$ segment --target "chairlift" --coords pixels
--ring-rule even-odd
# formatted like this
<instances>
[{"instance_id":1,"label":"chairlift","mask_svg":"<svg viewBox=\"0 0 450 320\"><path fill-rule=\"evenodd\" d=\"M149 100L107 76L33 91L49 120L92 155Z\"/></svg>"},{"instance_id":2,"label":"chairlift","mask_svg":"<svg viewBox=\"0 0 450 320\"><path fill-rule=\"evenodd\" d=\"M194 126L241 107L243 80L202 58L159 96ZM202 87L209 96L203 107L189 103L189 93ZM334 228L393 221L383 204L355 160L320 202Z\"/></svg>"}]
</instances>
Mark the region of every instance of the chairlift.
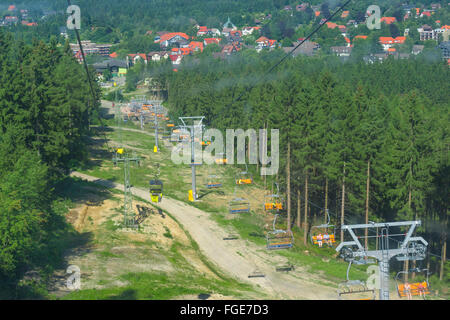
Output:
<instances>
[{"instance_id":1,"label":"chairlift","mask_svg":"<svg viewBox=\"0 0 450 320\"><path fill-rule=\"evenodd\" d=\"M429 283L429 273L428 269L422 269L416 268L408 271L402 271L398 272L395 278L397 291L400 298L405 298L412 299L413 296L421 296L425 300L426 296L431 294ZM424 273L425 277L424 281L411 283L405 282L401 282L398 277L403 274L409 274L411 273Z\"/></svg>"},{"instance_id":2,"label":"chairlift","mask_svg":"<svg viewBox=\"0 0 450 320\"><path fill-rule=\"evenodd\" d=\"M236 189L235 187L233 199L229 202L228 207L229 205L229 213L232 214L237 214L250 212L250 204L248 200L244 198L240 198L236 196Z\"/></svg>"},{"instance_id":3,"label":"chairlift","mask_svg":"<svg viewBox=\"0 0 450 320\"><path fill-rule=\"evenodd\" d=\"M243 198L233 198L229 203L229 213L232 214L237 214L250 212L250 204L247 199Z\"/></svg>"},{"instance_id":4,"label":"chairlift","mask_svg":"<svg viewBox=\"0 0 450 320\"><path fill-rule=\"evenodd\" d=\"M351 266L354 261L350 259L347 271L347 277L346 275L347 280L343 282L338 285L338 289L337 291L339 300L343 300L344 297L352 297L370 294L369 299L365 298L357 300L376 300L376 293L375 289L368 288L365 282L360 280L349 280L349 273Z\"/></svg>"},{"instance_id":5,"label":"chairlift","mask_svg":"<svg viewBox=\"0 0 450 320\"><path fill-rule=\"evenodd\" d=\"M228 162L226 158L224 153L218 153L216 156L215 163L219 165L227 164Z\"/></svg>"},{"instance_id":6,"label":"chairlift","mask_svg":"<svg viewBox=\"0 0 450 320\"><path fill-rule=\"evenodd\" d=\"M274 218L273 225L273 230L267 233L267 249L269 250L286 249L291 248L293 247L294 239L293 234L291 230L284 230L276 229L276 222L279 215L280 214L276 213Z\"/></svg>"},{"instance_id":7,"label":"chairlift","mask_svg":"<svg viewBox=\"0 0 450 320\"><path fill-rule=\"evenodd\" d=\"M163 195L163 182L159 180L151 180L150 183L150 192L151 200L153 203L157 203L161 202Z\"/></svg>"},{"instance_id":8,"label":"chairlift","mask_svg":"<svg viewBox=\"0 0 450 320\"><path fill-rule=\"evenodd\" d=\"M311 227L311 234L310 238L313 245L317 245L321 248L324 243L331 247L336 241L335 236L334 230L335 232L335 226L330 224L330 215L328 209L327 210L326 208L325 213L327 217L327 223ZM330 228L332 232L330 234Z\"/></svg>"},{"instance_id":9,"label":"chairlift","mask_svg":"<svg viewBox=\"0 0 450 320\"><path fill-rule=\"evenodd\" d=\"M264 197L264 210L267 211L271 211L275 210L279 211L283 210L284 206L283 205L283 200L281 196L279 194L279 188L278 183L275 183L277 187L277 192L276 194L266 195Z\"/></svg>"},{"instance_id":10,"label":"chairlift","mask_svg":"<svg viewBox=\"0 0 450 320\"><path fill-rule=\"evenodd\" d=\"M253 184L253 179L252 175L248 172L248 168L246 163L246 170L241 172L237 174L235 179L237 185L248 185Z\"/></svg>"},{"instance_id":11,"label":"chairlift","mask_svg":"<svg viewBox=\"0 0 450 320\"><path fill-rule=\"evenodd\" d=\"M208 180L206 186L209 189L219 188L222 187L222 183L220 181L220 177L216 175L208 175Z\"/></svg>"}]
</instances>

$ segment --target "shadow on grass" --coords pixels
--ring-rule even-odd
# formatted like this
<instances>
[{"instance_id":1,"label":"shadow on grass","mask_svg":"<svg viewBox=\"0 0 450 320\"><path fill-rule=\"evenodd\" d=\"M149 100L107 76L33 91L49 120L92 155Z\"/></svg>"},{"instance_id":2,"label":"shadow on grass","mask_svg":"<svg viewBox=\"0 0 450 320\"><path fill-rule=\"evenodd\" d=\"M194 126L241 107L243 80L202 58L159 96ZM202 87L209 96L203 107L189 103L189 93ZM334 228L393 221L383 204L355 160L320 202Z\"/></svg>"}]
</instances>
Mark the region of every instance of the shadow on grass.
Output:
<instances>
[{"instance_id":1,"label":"shadow on grass","mask_svg":"<svg viewBox=\"0 0 450 320\"><path fill-rule=\"evenodd\" d=\"M221 195L221 196L225 195L225 192L221 190L206 190L202 189L200 190L201 194L198 197L198 199L201 199L209 195L210 194L214 194Z\"/></svg>"},{"instance_id":2,"label":"shadow on grass","mask_svg":"<svg viewBox=\"0 0 450 320\"><path fill-rule=\"evenodd\" d=\"M110 296L106 299L111 300L137 300L137 294L136 290L131 289L127 289L123 291L119 294Z\"/></svg>"},{"instance_id":3,"label":"shadow on grass","mask_svg":"<svg viewBox=\"0 0 450 320\"><path fill-rule=\"evenodd\" d=\"M202 293L198 295L198 299L202 300L206 300L210 298L211 296L210 294L206 294Z\"/></svg>"}]
</instances>

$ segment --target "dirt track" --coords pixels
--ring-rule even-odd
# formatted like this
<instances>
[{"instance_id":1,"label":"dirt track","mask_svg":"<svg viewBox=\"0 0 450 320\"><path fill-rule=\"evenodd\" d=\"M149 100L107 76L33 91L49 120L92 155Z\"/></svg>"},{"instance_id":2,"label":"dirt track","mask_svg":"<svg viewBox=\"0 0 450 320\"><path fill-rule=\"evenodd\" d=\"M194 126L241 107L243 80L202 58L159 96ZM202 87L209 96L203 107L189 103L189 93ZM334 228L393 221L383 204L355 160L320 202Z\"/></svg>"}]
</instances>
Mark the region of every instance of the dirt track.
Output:
<instances>
[{"instance_id":1,"label":"dirt track","mask_svg":"<svg viewBox=\"0 0 450 320\"><path fill-rule=\"evenodd\" d=\"M296 267L294 271L284 275L275 271L275 266L287 262L282 257L270 254L267 250L247 241L241 240L224 241L223 238L230 234L209 217L208 213L174 199L165 197L159 205L160 208L167 211L181 223L186 230L198 244L203 254L211 261L217 265L220 270L242 282L250 283L259 287L272 299L336 299L336 290L331 287L315 284L315 280L321 279L316 275L304 272L300 267ZM108 187L123 190L123 185L75 172L71 175ZM133 194L150 202L149 191L137 188L132 188ZM255 268L265 274L265 278L248 278L248 275L255 271Z\"/></svg>"}]
</instances>

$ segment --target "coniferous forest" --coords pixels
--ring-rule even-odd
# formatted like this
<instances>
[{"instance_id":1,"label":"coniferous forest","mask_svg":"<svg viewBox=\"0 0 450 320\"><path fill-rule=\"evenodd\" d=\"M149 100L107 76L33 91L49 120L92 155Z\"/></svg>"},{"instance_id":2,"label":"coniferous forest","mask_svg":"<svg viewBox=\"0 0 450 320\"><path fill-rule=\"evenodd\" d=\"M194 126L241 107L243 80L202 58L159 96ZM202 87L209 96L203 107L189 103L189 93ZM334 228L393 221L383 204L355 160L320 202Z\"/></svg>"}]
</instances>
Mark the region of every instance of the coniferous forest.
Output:
<instances>
[{"instance_id":1,"label":"coniferous forest","mask_svg":"<svg viewBox=\"0 0 450 320\"><path fill-rule=\"evenodd\" d=\"M70 232L63 215L66 211L64 201L58 197L57 192L72 167L86 159L86 141L92 116L98 108L98 101L94 101L81 66L74 60L68 46L59 48L54 40L47 44L37 41L30 46L13 40L12 35L0 31L0 213L0 282L2 286L0 294L7 292L17 292L9 298L20 297L16 284L26 271L33 267L40 266L46 275L50 274L53 266L61 259L61 253L66 244L61 241Z\"/></svg>"},{"instance_id":2,"label":"coniferous forest","mask_svg":"<svg viewBox=\"0 0 450 320\"><path fill-rule=\"evenodd\" d=\"M420 219L424 222L420 232L430 243L430 250L441 255L448 237L449 157L449 82L450 74L448 66L440 61L430 62L425 57L406 61L390 59L382 64L344 63L334 57L288 59L271 73L266 72L282 57L282 52L260 55L244 54L225 61L213 61L206 59L194 59L186 63L184 68L166 77L158 76L169 89L168 100L175 116L204 115L211 127L222 129L231 128L280 129L280 170L277 178L292 207L290 215L291 225L296 218L298 191L303 202L307 191L308 201L330 209L334 223L362 223L369 221L392 221ZM156 67L153 72L156 76L162 70ZM435 259L437 269L440 261Z\"/></svg>"}]
</instances>

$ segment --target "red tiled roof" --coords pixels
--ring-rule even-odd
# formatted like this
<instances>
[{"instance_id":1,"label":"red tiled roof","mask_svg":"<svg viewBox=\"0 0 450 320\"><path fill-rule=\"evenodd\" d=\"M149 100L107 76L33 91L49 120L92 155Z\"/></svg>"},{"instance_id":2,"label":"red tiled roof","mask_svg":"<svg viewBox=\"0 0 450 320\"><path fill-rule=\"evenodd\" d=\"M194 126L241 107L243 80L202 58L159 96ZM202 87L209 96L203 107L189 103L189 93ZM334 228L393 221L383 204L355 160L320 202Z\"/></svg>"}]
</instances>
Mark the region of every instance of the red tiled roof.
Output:
<instances>
[{"instance_id":1,"label":"red tiled roof","mask_svg":"<svg viewBox=\"0 0 450 320\"><path fill-rule=\"evenodd\" d=\"M117 58L118 56L119 55L115 52L111 53L109 56L112 58Z\"/></svg>"},{"instance_id":2,"label":"red tiled roof","mask_svg":"<svg viewBox=\"0 0 450 320\"><path fill-rule=\"evenodd\" d=\"M259 38L255 41L258 42L264 42L270 40L266 37L263 36Z\"/></svg>"},{"instance_id":3,"label":"red tiled roof","mask_svg":"<svg viewBox=\"0 0 450 320\"><path fill-rule=\"evenodd\" d=\"M431 17L431 13L428 11L426 11L421 14L426 16Z\"/></svg>"},{"instance_id":4,"label":"red tiled roof","mask_svg":"<svg viewBox=\"0 0 450 320\"><path fill-rule=\"evenodd\" d=\"M395 22L396 22L396 18L394 17L382 17L380 21L383 22L385 22L387 24L391 24Z\"/></svg>"},{"instance_id":5,"label":"red tiled roof","mask_svg":"<svg viewBox=\"0 0 450 320\"><path fill-rule=\"evenodd\" d=\"M355 39L366 39L369 37L365 35L358 35L353 38Z\"/></svg>"},{"instance_id":6,"label":"red tiled roof","mask_svg":"<svg viewBox=\"0 0 450 320\"><path fill-rule=\"evenodd\" d=\"M161 36L160 41L161 42L167 41L175 37L175 36L179 36L187 40L190 37L186 34L181 32L175 32L173 33L168 33Z\"/></svg>"},{"instance_id":7,"label":"red tiled roof","mask_svg":"<svg viewBox=\"0 0 450 320\"><path fill-rule=\"evenodd\" d=\"M196 51L197 48L200 49L201 53L203 50L203 42L192 41L189 45L189 47L192 51Z\"/></svg>"},{"instance_id":8,"label":"red tiled roof","mask_svg":"<svg viewBox=\"0 0 450 320\"><path fill-rule=\"evenodd\" d=\"M206 44L206 45L214 43L220 44L218 43L222 40L219 38L205 38L204 41Z\"/></svg>"},{"instance_id":9,"label":"red tiled roof","mask_svg":"<svg viewBox=\"0 0 450 320\"><path fill-rule=\"evenodd\" d=\"M395 43L403 44L406 39L406 37L402 36L400 36L395 38L389 37L379 37L379 42L383 44L397 44Z\"/></svg>"},{"instance_id":10,"label":"red tiled roof","mask_svg":"<svg viewBox=\"0 0 450 320\"><path fill-rule=\"evenodd\" d=\"M11 5L8 7L8 11L11 11L16 10L16 9L15 5Z\"/></svg>"}]
</instances>

